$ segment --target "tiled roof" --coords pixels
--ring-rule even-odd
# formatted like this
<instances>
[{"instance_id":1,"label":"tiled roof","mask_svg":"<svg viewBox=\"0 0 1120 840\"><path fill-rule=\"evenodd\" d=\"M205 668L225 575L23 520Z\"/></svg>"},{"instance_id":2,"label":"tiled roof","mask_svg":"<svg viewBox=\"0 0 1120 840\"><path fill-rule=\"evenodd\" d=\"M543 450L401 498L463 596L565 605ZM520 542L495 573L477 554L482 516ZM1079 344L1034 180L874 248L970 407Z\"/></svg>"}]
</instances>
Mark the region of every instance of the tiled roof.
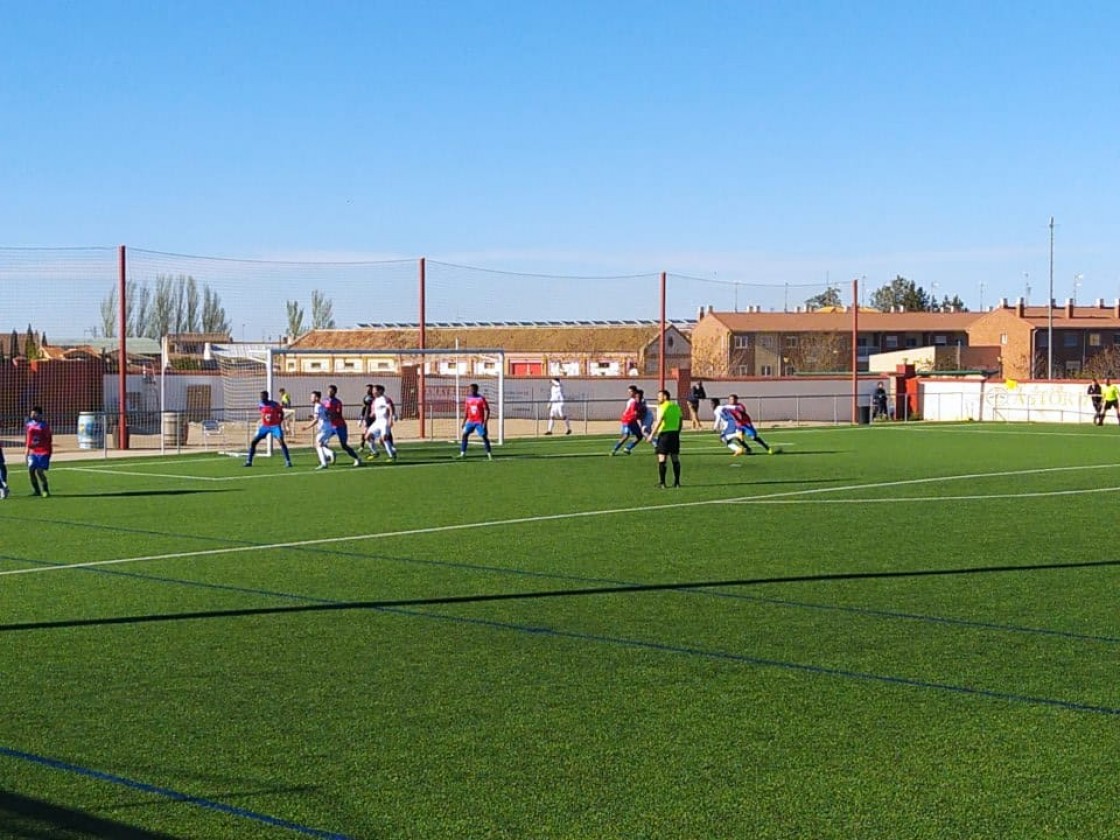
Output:
<instances>
[{"instance_id":1,"label":"tiled roof","mask_svg":"<svg viewBox=\"0 0 1120 840\"><path fill-rule=\"evenodd\" d=\"M714 312L705 315L705 320L713 317L733 332L842 332L852 330L852 312L819 312ZM859 311L859 331L864 332L963 332L985 313L968 312L941 313L927 312L902 312L898 313L867 311Z\"/></svg>"},{"instance_id":2,"label":"tiled roof","mask_svg":"<svg viewBox=\"0 0 1120 840\"><path fill-rule=\"evenodd\" d=\"M659 334L656 323L638 326L555 326L551 327L497 326L489 327L459 326L454 328L428 327L425 331L425 346L434 349L454 349L457 341L463 348L501 349L507 352L625 353L636 354ZM291 342L292 348L334 350L374 350L413 349L418 347L420 333L413 324L405 328L314 330Z\"/></svg>"},{"instance_id":3,"label":"tiled roof","mask_svg":"<svg viewBox=\"0 0 1120 840\"><path fill-rule=\"evenodd\" d=\"M1066 306L1056 306L1052 309L1054 326L1064 328L1120 328L1120 319L1116 316L1116 306L1101 307L1095 306L1073 306L1073 318L1068 318ZM1051 310L1045 306L1025 306L1022 318L1034 327L1046 327L1049 323ZM1012 306L1006 309L1014 314L1016 308Z\"/></svg>"}]
</instances>

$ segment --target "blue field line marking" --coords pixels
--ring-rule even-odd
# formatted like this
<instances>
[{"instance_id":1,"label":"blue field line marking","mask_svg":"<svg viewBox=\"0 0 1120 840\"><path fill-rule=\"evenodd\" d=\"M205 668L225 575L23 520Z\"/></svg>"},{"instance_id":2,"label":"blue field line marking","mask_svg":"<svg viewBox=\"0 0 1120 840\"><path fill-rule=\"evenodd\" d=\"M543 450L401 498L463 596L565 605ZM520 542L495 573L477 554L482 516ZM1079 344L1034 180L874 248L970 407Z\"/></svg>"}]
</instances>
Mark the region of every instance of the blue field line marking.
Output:
<instances>
[{"instance_id":1,"label":"blue field line marking","mask_svg":"<svg viewBox=\"0 0 1120 840\"><path fill-rule=\"evenodd\" d=\"M113 774L84 767L61 760L0 746L0 755L19 760L121 786L129 789L154 795L294 832L307 836L332 840L354 840L348 835L314 828L249 810Z\"/></svg>"},{"instance_id":2,"label":"blue field line marking","mask_svg":"<svg viewBox=\"0 0 1120 840\"><path fill-rule=\"evenodd\" d=\"M754 657L746 655L617 637L601 636L540 626L515 624L488 619L469 618L400 607L375 607L374 611L443 621L470 624L530 634L583 640L701 657L814 674L942 691L1014 702L1063 708L1068 710L1120 716L1120 709L1049 698L925 681L908 678ZM217 588L288 599L330 604L345 602L296 594L153 577L155 581L209 588ZM915 620L993 628L1003 630L1113 641L1110 637L1084 637L1059 631L1050 631L919 616ZM837 607L736 595L728 593L707 593L719 597L819 609L864 612L861 608ZM93 569L110 573L145 578L150 577L142 574ZM912 618L906 614L897 614L884 611L868 611L893 617ZM681 589L685 594L706 594L699 590Z\"/></svg>"},{"instance_id":3,"label":"blue field line marking","mask_svg":"<svg viewBox=\"0 0 1120 840\"><path fill-rule=\"evenodd\" d=\"M379 610L437 620L467 624L536 635L613 645L779 669L804 673L938 691L1032 705L1040 705L1072 711L1120 717L1120 708L1100 706L1072 701L920 680L912 678L770 659L723 651L718 651L622 637L614 637L563 630L537 625L522 625L494 620L456 616L420 610L386 607Z\"/></svg>"},{"instance_id":4,"label":"blue field line marking","mask_svg":"<svg viewBox=\"0 0 1120 840\"><path fill-rule=\"evenodd\" d=\"M843 606L718 591L682 588L674 591L684 594L819 611L828 611L1018 634L1047 636L1120 645L1120 637L1100 635L958 618L910 613L866 607ZM418 564L539 579L624 586L639 586L640 582L608 578L561 574L536 571L412 558L388 558L349 552L305 547L297 550L315 554L330 554L369 560L390 560L407 564ZM84 571L173 585L315 603L332 604L345 603L337 599L227 584L194 581L146 573L130 572L100 567L85 567ZM0 559L11 560L44 566L57 565L49 562L0 555Z\"/></svg>"},{"instance_id":5,"label":"blue field line marking","mask_svg":"<svg viewBox=\"0 0 1120 840\"><path fill-rule=\"evenodd\" d=\"M896 611L865 607L858 607L797 601L786 599L710 591L703 593L710 596L749 601L772 605L823 611L831 611L920 622L1024 634L1049 636L1114 644L1120 643L1120 637L1079 633L1075 632L1000 623ZM687 591L700 592L695 590L681 590Z\"/></svg>"}]
</instances>

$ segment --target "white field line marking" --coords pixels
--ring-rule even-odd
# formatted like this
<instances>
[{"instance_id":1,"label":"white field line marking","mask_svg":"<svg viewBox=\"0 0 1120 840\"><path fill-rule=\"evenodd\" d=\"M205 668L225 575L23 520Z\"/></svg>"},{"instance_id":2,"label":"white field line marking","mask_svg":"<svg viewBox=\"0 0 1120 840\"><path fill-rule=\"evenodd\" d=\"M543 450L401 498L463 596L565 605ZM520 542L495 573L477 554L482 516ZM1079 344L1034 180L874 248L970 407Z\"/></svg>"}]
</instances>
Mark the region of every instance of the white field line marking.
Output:
<instances>
[{"instance_id":1,"label":"white field line marking","mask_svg":"<svg viewBox=\"0 0 1120 840\"><path fill-rule=\"evenodd\" d=\"M836 492L849 492L861 490L979 479L1078 471L1085 471L1120 468L1120 464L1097 464L1087 465L1028 469L987 473L966 474L884 482L878 482L840 487L814 488L750 497L740 497L733 499L721 500L726 503L733 504L755 503L760 501L798 496L805 496Z\"/></svg>"},{"instance_id":2,"label":"white field line marking","mask_svg":"<svg viewBox=\"0 0 1120 840\"><path fill-rule=\"evenodd\" d=\"M915 502L970 501L1005 499L1024 499L1046 497L1080 495L1100 493L1111 493L1120 491L1120 486L1099 488L1030 492L949 496L900 497L890 498L836 499L815 498L811 499L788 499L762 498L755 500L740 500L741 504L783 505L832 504L895 504Z\"/></svg>"},{"instance_id":3,"label":"white field line marking","mask_svg":"<svg viewBox=\"0 0 1120 840\"><path fill-rule=\"evenodd\" d=\"M1120 464L1038 468L990 473L956 475L780 492L761 496L714 499L644 506L552 514L384 532L247 546L238 546L201 550L18 569L0 571L0 576L32 574L142 562L236 554L400 537L413 536L553 521L690 508L711 505L756 503L793 497L912 485L997 477L1118 468Z\"/></svg>"},{"instance_id":4,"label":"white field line marking","mask_svg":"<svg viewBox=\"0 0 1120 840\"><path fill-rule=\"evenodd\" d=\"M1054 431L1044 431L1016 428L1014 424L1007 424L992 421L983 423L955 423L926 426L916 426L896 425L877 427L884 430L902 433L930 434L939 432L972 434L977 435L989 434L1056 437L1077 437L1081 438L1098 437L1103 433L1087 430L1080 432Z\"/></svg>"},{"instance_id":5,"label":"white field line marking","mask_svg":"<svg viewBox=\"0 0 1120 840\"><path fill-rule=\"evenodd\" d=\"M121 469L105 468L64 467L55 469L55 471L79 472L123 476L144 477L165 478L183 480L208 481L223 481L228 479L221 477L214 477L135 471ZM240 478L249 478L253 476L243 476Z\"/></svg>"}]
</instances>

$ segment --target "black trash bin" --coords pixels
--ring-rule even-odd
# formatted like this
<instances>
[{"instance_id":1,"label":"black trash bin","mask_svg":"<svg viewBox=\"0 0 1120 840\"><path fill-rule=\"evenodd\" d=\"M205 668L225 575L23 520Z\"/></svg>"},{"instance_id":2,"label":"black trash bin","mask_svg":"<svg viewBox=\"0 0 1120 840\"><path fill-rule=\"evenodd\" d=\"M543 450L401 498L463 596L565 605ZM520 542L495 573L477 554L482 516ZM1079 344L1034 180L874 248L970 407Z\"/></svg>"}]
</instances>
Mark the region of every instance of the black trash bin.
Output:
<instances>
[{"instance_id":1,"label":"black trash bin","mask_svg":"<svg viewBox=\"0 0 1120 840\"><path fill-rule=\"evenodd\" d=\"M870 406L858 406L858 423L863 425L870 424L871 418L871 410Z\"/></svg>"}]
</instances>

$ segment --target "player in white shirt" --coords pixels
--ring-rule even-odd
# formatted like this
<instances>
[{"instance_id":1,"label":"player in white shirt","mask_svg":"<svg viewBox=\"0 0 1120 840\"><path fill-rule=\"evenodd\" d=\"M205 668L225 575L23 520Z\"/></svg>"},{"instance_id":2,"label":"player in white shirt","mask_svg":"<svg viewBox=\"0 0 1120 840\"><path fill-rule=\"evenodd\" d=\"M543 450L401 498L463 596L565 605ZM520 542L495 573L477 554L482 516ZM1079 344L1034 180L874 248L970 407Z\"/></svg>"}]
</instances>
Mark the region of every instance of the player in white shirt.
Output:
<instances>
[{"instance_id":1,"label":"player in white shirt","mask_svg":"<svg viewBox=\"0 0 1120 840\"><path fill-rule=\"evenodd\" d=\"M720 436L722 442L737 456L750 453L751 451L742 433L738 428L733 416L734 406L730 404L718 405L714 410L714 419L713 428Z\"/></svg>"},{"instance_id":2,"label":"player in white shirt","mask_svg":"<svg viewBox=\"0 0 1120 840\"><path fill-rule=\"evenodd\" d=\"M330 463L335 460L335 455L329 445L329 441L332 434L330 420L326 407L322 400L320 391L313 391L311 400L312 414L310 423L302 429L307 430L316 429L314 440L314 448L321 464L315 469L326 469Z\"/></svg>"},{"instance_id":3,"label":"player in white shirt","mask_svg":"<svg viewBox=\"0 0 1120 840\"><path fill-rule=\"evenodd\" d=\"M561 380L554 377L551 381L549 404L549 418L545 435L552 435L555 421L559 419L565 423L567 436L572 433L570 422L564 412L564 395Z\"/></svg>"},{"instance_id":4,"label":"player in white shirt","mask_svg":"<svg viewBox=\"0 0 1120 840\"><path fill-rule=\"evenodd\" d=\"M385 393L384 385L375 385L374 390L374 397L371 408L372 422L368 431L367 441L371 451L371 458L378 457L377 443L380 442L384 448L390 461L396 460L397 450L394 444L392 432L392 427L396 418L394 405L392 401Z\"/></svg>"}]
</instances>

